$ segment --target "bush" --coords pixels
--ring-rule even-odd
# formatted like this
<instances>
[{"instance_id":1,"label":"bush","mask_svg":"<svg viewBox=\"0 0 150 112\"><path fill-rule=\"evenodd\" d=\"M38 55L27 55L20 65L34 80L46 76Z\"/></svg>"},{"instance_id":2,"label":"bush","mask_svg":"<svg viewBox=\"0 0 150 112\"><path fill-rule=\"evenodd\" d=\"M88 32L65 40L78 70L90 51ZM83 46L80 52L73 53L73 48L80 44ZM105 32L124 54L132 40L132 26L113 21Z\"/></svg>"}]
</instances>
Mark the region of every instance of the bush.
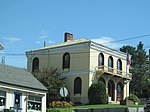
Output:
<instances>
[{"instance_id":1,"label":"bush","mask_svg":"<svg viewBox=\"0 0 150 112\"><path fill-rule=\"evenodd\" d=\"M100 81L98 83L94 83L89 87L88 94L89 103L92 104L106 104L107 102L106 88L104 83Z\"/></svg>"},{"instance_id":2,"label":"bush","mask_svg":"<svg viewBox=\"0 0 150 112\"><path fill-rule=\"evenodd\" d=\"M58 101L52 101L54 102L50 103L50 107L55 108L59 108L68 107L72 107L73 105L73 103L72 102Z\"/></svg>"},{"instance_id":3,"label":"bush","mask_svg":"<svg viewBox=\"0 0 150 112\"><path fill-rule=\"evenodd\" d=\"M131 101L136 102L140 103L140 102L139 98L135 95L134 94L130 94L127 98L129 100L133 100Z\"/></svg>"}]
</instances>

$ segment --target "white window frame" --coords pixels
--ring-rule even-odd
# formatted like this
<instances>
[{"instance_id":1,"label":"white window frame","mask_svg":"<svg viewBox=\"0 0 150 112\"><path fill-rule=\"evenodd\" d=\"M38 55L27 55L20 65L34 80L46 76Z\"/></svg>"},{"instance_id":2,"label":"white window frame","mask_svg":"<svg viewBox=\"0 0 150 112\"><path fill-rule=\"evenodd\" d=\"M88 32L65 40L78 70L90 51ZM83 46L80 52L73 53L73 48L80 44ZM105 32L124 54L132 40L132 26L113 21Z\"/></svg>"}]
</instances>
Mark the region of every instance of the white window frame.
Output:
<instances>
[{"instance_id":1,"label":"white window frame","mask_svg":"<svg viewBox=\"0 0 150 112\"><path fill-rule=\"evenodd\" d=\"M1 102L1 98L4 99L5 99L5 101L2 101L5 103L2 105L0 105L0 111L3 110L4 107L6 106L6 91L0 90L0 92L4 92L5 95L1 95L0 93L0 102ZM2 103L0 103L0 104L1 104Z\"/></svg>"},{"instance_id":2,"label":"white window frame","mask_svg":"<svg viewBox=\"0 0 150 112\"><path fill-rule=\"evenodd\" d=\"M27 106L27 112L42 112L42 97L41 96L28 95L28 102L27 103L28 103L28 106ZM29 109L30 104L29 103L32 103L33 104L34 103L34 106L37 103L37 104L40 104L40 107L37 105L36 110L35 107L34 108L33 110L32 107L30 107L30 109ZM38 101L36 100L37 97L40 98L40 101ZM29 99L29 97L33 97L33 99ZM33 106L32 104L31 106ZM39 109L40 108L40 109Z\"/></svg>"}]
</instances>

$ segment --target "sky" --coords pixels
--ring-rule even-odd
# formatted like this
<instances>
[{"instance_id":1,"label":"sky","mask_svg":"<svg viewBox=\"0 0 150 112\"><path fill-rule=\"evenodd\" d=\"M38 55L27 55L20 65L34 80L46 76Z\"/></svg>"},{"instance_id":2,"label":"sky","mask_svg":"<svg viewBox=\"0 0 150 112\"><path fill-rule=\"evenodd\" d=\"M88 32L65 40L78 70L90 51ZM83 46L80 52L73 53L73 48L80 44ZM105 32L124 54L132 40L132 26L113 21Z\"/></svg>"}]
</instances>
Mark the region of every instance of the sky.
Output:
<instances>
[{"instance_id":1,"label":"sky","mask_svg":"<svg viewBox=\"0 0 150 112\"><path fill-rule=\"evenodd\" d=\"M3 44L5 48L0 51L0 64L4 56L5 58L5 64L23 68L26 68L27 65L25 52L35 49L43 47L43 43L45 40L47 46L60 43L64 41L64 33L67 32L73 33L74 39L86 38L99 43L103 43L123 39L130 38L143 35L150 34L150 0L0 0L0 40ZM148 50L150 47L150 36L146 36L144 37L131 40L118 42L110 44L106 44L106 46L116 49L118 49L124 45L130 45L136 47L139 42L142 41L144 45L145 50Z\"/></svg>"}]
</instances>

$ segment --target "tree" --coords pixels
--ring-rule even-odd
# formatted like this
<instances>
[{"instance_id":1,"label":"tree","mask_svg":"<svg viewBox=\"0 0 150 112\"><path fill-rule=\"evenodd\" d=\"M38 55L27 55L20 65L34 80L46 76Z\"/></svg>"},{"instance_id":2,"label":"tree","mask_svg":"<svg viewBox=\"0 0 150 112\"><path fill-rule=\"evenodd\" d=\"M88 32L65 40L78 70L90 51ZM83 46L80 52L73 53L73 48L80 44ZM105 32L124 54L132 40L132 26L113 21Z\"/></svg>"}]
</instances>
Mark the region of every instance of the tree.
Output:
<instances>
[{"instance_id":1,"label":"tree","mask_svg":"<svg viewBox=\"0 0 150 112\"><path fill-rule=\"evenodd\" d=\"M119 49L123 52L129 51L127 52L132 55L131 62L131 68L133 68L129 71L132 73L132 80L130 84L130 88L131 92L132 93L138 96L139 97L147 97L149 91L148 86L150 85L150 81L147 80L150 79L148 69L148 65L146 64L147 60L145 48L144 50L143 46L144 46L142 42L138 42L140 43L137 46L137 48L130 46L124 46L121 48Z\"/></svg>"},{"instance_id":2,"label":"tree","mask_svg":"<svg viewBox=\"0 0 150 112\"><path fill-rule=\"evenodd\" d=\"M120 52L121 51L125 53L127 53L128 52L131 56L132 54L131 61L131 66L133 66L135 62L134 63L136 56L136 48L132 46L128 46L130 45L126 46L122 46L124 47L120 48Z\"/></svg>"},{"instance_id":3,"label":"tree","mask_svg":"<svg viewBox=\"0 0 150 112\"><path fill-rule=\"evenodd\" d=\"M144 46L142 42L139 42L139 43L137 47L135 61L136 63L134 64L142 65L146 65L147 57L146 56L146 52L144 48L142 47Z\"/></svg>"},{"instance_id":4,"label":"tree","mask_svg":"<svg viewBox=\"0 0 150 112\"><path fill-rule=\"evenodd\" d=\"M89 103L92 104L106 104L107 102L106 88L104 83L100 81L97 83L93 83L89 88L88 93Z\"/></svg>"},{"instance_id":5,"label":"tree","mask_svg":"<svg viewBox=\"0 0 150 112\"><path fill-rule=\"evenodd\" d=\"M53 96L54 99L58 99L59 95L59 91L60 89L64 84L64 80L60 79L60 75L61 75L58 69L57 68L53 68L52 67L48 68L45 68L40 71L35 72L33 75L48 89L48 98L50 98L50 100L54 100L51 98Z\"/></svg>"}]
</instances>

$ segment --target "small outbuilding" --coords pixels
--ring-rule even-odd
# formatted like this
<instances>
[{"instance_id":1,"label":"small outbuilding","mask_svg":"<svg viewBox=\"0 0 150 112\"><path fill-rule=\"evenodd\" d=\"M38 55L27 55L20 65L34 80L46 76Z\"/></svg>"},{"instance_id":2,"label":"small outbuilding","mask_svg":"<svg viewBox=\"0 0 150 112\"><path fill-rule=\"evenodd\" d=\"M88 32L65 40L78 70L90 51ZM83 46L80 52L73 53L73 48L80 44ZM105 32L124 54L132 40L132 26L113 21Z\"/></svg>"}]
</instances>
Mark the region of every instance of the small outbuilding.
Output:
<instances>
[{"instance_id":1,"label":"small outbuilding","mask_svg":"<svg viewBox=\"0 0 150 112\"><path fill-rule=\"evenodd\" d=\"M33 75L26 70L21 68L14 67L6 65L0 64L0 111L2 111L4 109L11 109L18 112L46 112L46 98L47 88L42 85Z\"/></svg>"}]
</instances>

